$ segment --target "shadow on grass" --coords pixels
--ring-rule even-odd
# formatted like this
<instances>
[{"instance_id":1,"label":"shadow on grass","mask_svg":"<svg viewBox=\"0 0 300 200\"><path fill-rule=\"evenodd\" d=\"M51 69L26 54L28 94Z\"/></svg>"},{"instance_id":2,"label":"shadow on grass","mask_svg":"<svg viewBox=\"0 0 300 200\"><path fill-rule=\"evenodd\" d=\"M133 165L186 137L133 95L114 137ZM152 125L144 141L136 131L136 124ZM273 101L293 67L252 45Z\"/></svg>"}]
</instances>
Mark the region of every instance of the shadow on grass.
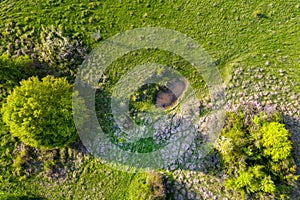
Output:
<instances>
[{"instance_id":1,"label":"shadow on grass","mask_svg":"<svg viewBox=\"0 0 300 200\"><path fill-rule=\"evenodd\" d=\"M164 147L165 143L159 144L154 143L152 138L142 138L137 141L133 142L126 142L120 141L120 136L115 136L115 130L119 131L115 124L114 119L112 112L111 105L111 93L105 90L97 89L95 95L95 110L98 121L100 126L102 130L111 140L111 142L119 146L122 150L137 153L148 153ZM178 158L178 162L175 165L175 169L190 170L196 171L200 171L204 173L211 173L207 170L212 168L212 172L217 167L220 160L220 157L217 152L213 151L204 157L201 155L197 155L193 152L201 152L197 150L201 148L201 144L206 139L196 138L187 152L182 155L182 157ZM89 153L84 145L79 138L76 142L70 145L77 153L81 153L85 154ZM136 123L135 119L132 119L132 123ZM131 118L134 117L130 115Z\"/></svg>"},{"instance_id":2,"label":"shadow on grass","mask_svg":"<svg viewBox=\"0 0 300 200\"><path fill-rule=\"evenodd\" d=\"M1 199L10 200L47 200L46 198L32 195L2 195L4 196L0 196Z\"/></svg>"},{"instance_id":3,"label":"shadow on grass","mask_svg":"<svg viewBox=\"0 0 300 200\"><path fill-rule=\"evenodd\" d=\"M297 167L297 175L300 175L300 121L294 117L284 115L283 118L285 124L287 129L288 129L291 134L291 139L293 144L293 148L292 153L294 159ZM291 199L299 199L300 197L300 177L297 182L296 186L293 191L291 195Z\"/></svg>"},{"instance_id":4,"label":"shadow on grass","mask_svg":"<svg viewBox=\"0 0 300 200\"><path fill-rule=\"evenodd\" d=\"M199 138L200 142L199 144L198 137L191 146L190 149L179 158L178 159L175 168L170 170L178 169L197 172L201 172L204 174L208 174L210 175L215 174L220 171L220 157L216 151L212 151L204 157L200 155L195 155L196 150L201 147L201 143L203 139ZM95 109L97 118L103 132L107 133L108 137L111 137L111 141L114 143L120 142L115 137L114 133L115 129L114 120L112 113L111 106L111 94L105 90L97 89L95 96ZM171 184L166 184L167 190L167 199L178 199L175 195L182 195L179 191L175 194L168 193L173 188L177 186L172 185L173 184L178 185L178 187L182 187L178 190L184 190L185 195L182 196L182 199L188 199L188 194L192 197L197 197L197 194L190 190L188 185L183 182L179 182L174 179ZM133 151L133 149L137 151L134 152L143 153L151 152L154 147L150 147L152 143L146 140L143 142L141 141L129 144L128 148L125 146L119 146L124 150ZM70 147L73 148L76 153L88 154L87 150L78 138L78 141L72 144ZM147 152L144 152L138 149L141 148Z\"/></svg>"}]
</instances>

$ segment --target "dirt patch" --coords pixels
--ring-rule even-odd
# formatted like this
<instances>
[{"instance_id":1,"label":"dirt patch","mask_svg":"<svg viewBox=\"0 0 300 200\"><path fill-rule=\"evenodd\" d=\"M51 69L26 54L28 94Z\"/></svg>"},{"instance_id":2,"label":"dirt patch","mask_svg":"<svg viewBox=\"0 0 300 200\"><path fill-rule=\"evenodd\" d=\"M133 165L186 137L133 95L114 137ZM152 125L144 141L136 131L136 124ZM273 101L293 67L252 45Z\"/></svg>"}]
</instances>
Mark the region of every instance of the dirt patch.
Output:
<instances>
[{"instance_id":1,"label":"dirt patch","mask_svg":"<svg viewBox=\"0 0 300 200\"><path fill-rule=\"evenodd\" d=\"M178 78L172 80L166 84L166 86L161 87L159 91L157 92L155 100L155 105L160 108L162 109L166 109L174 105L184 92L186 88L187 84L186 82Z\"/></svg>"}]
</instances>

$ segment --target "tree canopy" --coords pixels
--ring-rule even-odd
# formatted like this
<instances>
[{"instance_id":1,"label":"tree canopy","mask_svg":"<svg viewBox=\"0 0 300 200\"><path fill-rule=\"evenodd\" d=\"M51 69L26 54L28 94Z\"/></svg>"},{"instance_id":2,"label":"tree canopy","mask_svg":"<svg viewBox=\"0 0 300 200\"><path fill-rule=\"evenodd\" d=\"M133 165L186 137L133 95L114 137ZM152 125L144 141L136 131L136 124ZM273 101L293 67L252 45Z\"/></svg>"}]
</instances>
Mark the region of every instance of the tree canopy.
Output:
<instances>
[{"instance_id":1,"label":"tree canopy","mask_svg":"<svg viewBox=\"0 0 300 200\"><path fill-rule=\"evenodd\" d=\"M280 123L281 119L278 113L273 113L271 116L263 112L254 114L244 113L241 110L228 113L226 126L223 130L222 135L218 140L216 147L222 157L226 170L226 177L225 186L229 189L234 189L240 191L244 199L245 194L259 198L268 196L272 198L276 196L284 199L288 194L298 177L296 175L296 166L291 154L292 144L289 138L290 134L283 124Z\"/></svg>"},{"instance_id":2,"label":"tree canopy","mask_svg":"<svg viewBox=\"0 0 300 200\"><path fill-rule=\"evenodd\" d=\"M52 76L47 76L40 81L37 77L32 77L27 80L20 81L20 86L15 87L12 93L7 97L6 101L3 105L2 110L3 120L9 128L12 135L18 137L23 142L31 146L36 147L52 148L63 147L76 139L76 131L72 114L72 85L68 83L65 78L56 78Z\"/></svg>"}]
</instances>

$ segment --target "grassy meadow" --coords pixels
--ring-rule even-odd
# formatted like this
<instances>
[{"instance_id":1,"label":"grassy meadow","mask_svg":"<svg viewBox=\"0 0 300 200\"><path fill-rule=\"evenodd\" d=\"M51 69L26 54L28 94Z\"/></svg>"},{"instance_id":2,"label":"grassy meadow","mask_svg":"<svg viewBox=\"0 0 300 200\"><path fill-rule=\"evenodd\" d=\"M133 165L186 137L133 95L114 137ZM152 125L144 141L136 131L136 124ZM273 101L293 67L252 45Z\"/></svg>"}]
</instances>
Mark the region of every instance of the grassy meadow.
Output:
<instances>
[{"instance_id":1,"label":"grassy meadow","mask_svg":"<svg viewBox=\"0 0 300 200\"><path fill-rule=\"evenodd\" d=\"M285 117L287 126L291 130L293 145L293 155L297 165L297 172L300 173L300 103L300 1L279 1L255 0L251 1L199 0L103 0L99 1L83 0L18 0L0 0L0 99L2 104L12 88L18 85L19 81L34 75L41 77L49 74L58 77L65 77L73 84L78 67L88 53L102 41L124 31L144 27L161 27L175 30L185 34L199 43L211 57L218 68L226 86L226 94L228 105L237 105L241 102L253 100L258 101L263 105L270 104L276 105ZM222 184L222 171L216 166L199 171L185 170L161 170L160 172L128 173L116 170L107 166L105 162L88 153L79 140L63 149L45 150L26 146L16 138L11 137L8 129L0 120L0 199L79 199L136 200L169 199L238 199L236 193L225 190ZM156 49L145 49L129 53L113 62L106 73L107 79L102 85L101 91L96 96L98 104L96 109L99 122L109 131L111 116L107 114L110 105L109 96L118 79L129 70L144 63L158 63L166 65L180 72L197 91L198 98L203 99L207 98L207 87L201 76L195 73L195 68L181 57L168 52ZM71 53L61 61L56 52L66 53L60 45L67 45ZM300 182L289 199L300 199ZM7 73L5 66L16 66L22 73ZM58 38L55 48L51 48L51 38ZM145 105L133 104L139 109ZM72 49L69 43L77 48ZM20 62L30 68L25 68ZM16 60L21 57L21 62Z\"/></svg>"}]
</instances>

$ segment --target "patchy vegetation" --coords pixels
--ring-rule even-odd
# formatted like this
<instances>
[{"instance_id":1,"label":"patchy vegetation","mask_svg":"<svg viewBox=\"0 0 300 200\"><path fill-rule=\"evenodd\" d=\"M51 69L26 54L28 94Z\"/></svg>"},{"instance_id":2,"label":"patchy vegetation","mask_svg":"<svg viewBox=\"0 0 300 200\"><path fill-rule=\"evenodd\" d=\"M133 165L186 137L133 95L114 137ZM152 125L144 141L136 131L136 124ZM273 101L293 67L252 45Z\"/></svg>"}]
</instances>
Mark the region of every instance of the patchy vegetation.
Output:
<instances>
[{"instance_id":1,"label":"patchy vegetation","mask_svg":"<svg viewBox=\"0 0 300 200\"><path fill-rule=\"evenodd\" d=\"M252 198L262 198L267 197L271 198L280 197L280 199L286 199L291 189L298 178L296 175L296 166L291 154L292 144L290 140L290 135L281 122L278 113L268 114L262 112L254 114L244 113L240 110L229 113L227 119L225 127L221 136L218 140L216 146L222 157L227 176L225 180L225 186L231 190L238 190L241 194L241 198L245 199L246 194Z\"/></svg>"},{"instance_id":2,"label":"patchy vegetation","mask_svg":"<svg viewBox=\"0 0 300 200\"><path fill-rule=\"evenodd\" d=\"M63 0L21 1L1 0L0 8L0 101L3 106L0 123L0 199L179 199L240 199L242 195L247 199L300 199L300 180L292 189L300 170L300 116L300 95L299 41L300 33L299 2L293 1L231 1L217 0L213 2L206 0L200 1L130 0L115 1ZM219 151L214 151L202 160L195 159L196 145L189 148L183 158L178 159L178 163L185 164L180 171L173 166L163 172L131 173L120 172L110 168L101 160L90 155L76 138L75 131L71 118L71 94L70 89L79 66L86 56L100 41L123 31L148 26L163 27L179 31L196 40L208 52L219 69L225 81L228 110L233 112L227 117L226 125L217 147ZM116 60L105 73L105 79L101 80L96 95L96 108L98 120L105 132L112 132L112 119L110 107L110 97L114 84L128 71L137 65L144 63L159 63L176 70L187 79L189 85L194 88L204 114L209 114L210 97L208 95L207 86L192 65L177 55L156 49L146 49L132 52ZM143 123L139 114L148 110L156 102L152 95L162 88L156 84L135 91L130 101L131 115L135 123ZM146 139L128 147L132 151L146 153L154 150L158 147L153 141ZM246 109L251 107L247 102L255 102L261 109L249 113ZM276 114L269 115L266 110L271 106L280 113L281 118ZM50 89L55 80L62 84L62 89ZM54 76L43 80L49 80L48 88L44 88L42 78L50 75ZM112 138L113 142L123 143L117 138ZM245 107L241 113L234 108ZM201 128L205 129L205 118Z\"/></svg>"}]
</instances>

